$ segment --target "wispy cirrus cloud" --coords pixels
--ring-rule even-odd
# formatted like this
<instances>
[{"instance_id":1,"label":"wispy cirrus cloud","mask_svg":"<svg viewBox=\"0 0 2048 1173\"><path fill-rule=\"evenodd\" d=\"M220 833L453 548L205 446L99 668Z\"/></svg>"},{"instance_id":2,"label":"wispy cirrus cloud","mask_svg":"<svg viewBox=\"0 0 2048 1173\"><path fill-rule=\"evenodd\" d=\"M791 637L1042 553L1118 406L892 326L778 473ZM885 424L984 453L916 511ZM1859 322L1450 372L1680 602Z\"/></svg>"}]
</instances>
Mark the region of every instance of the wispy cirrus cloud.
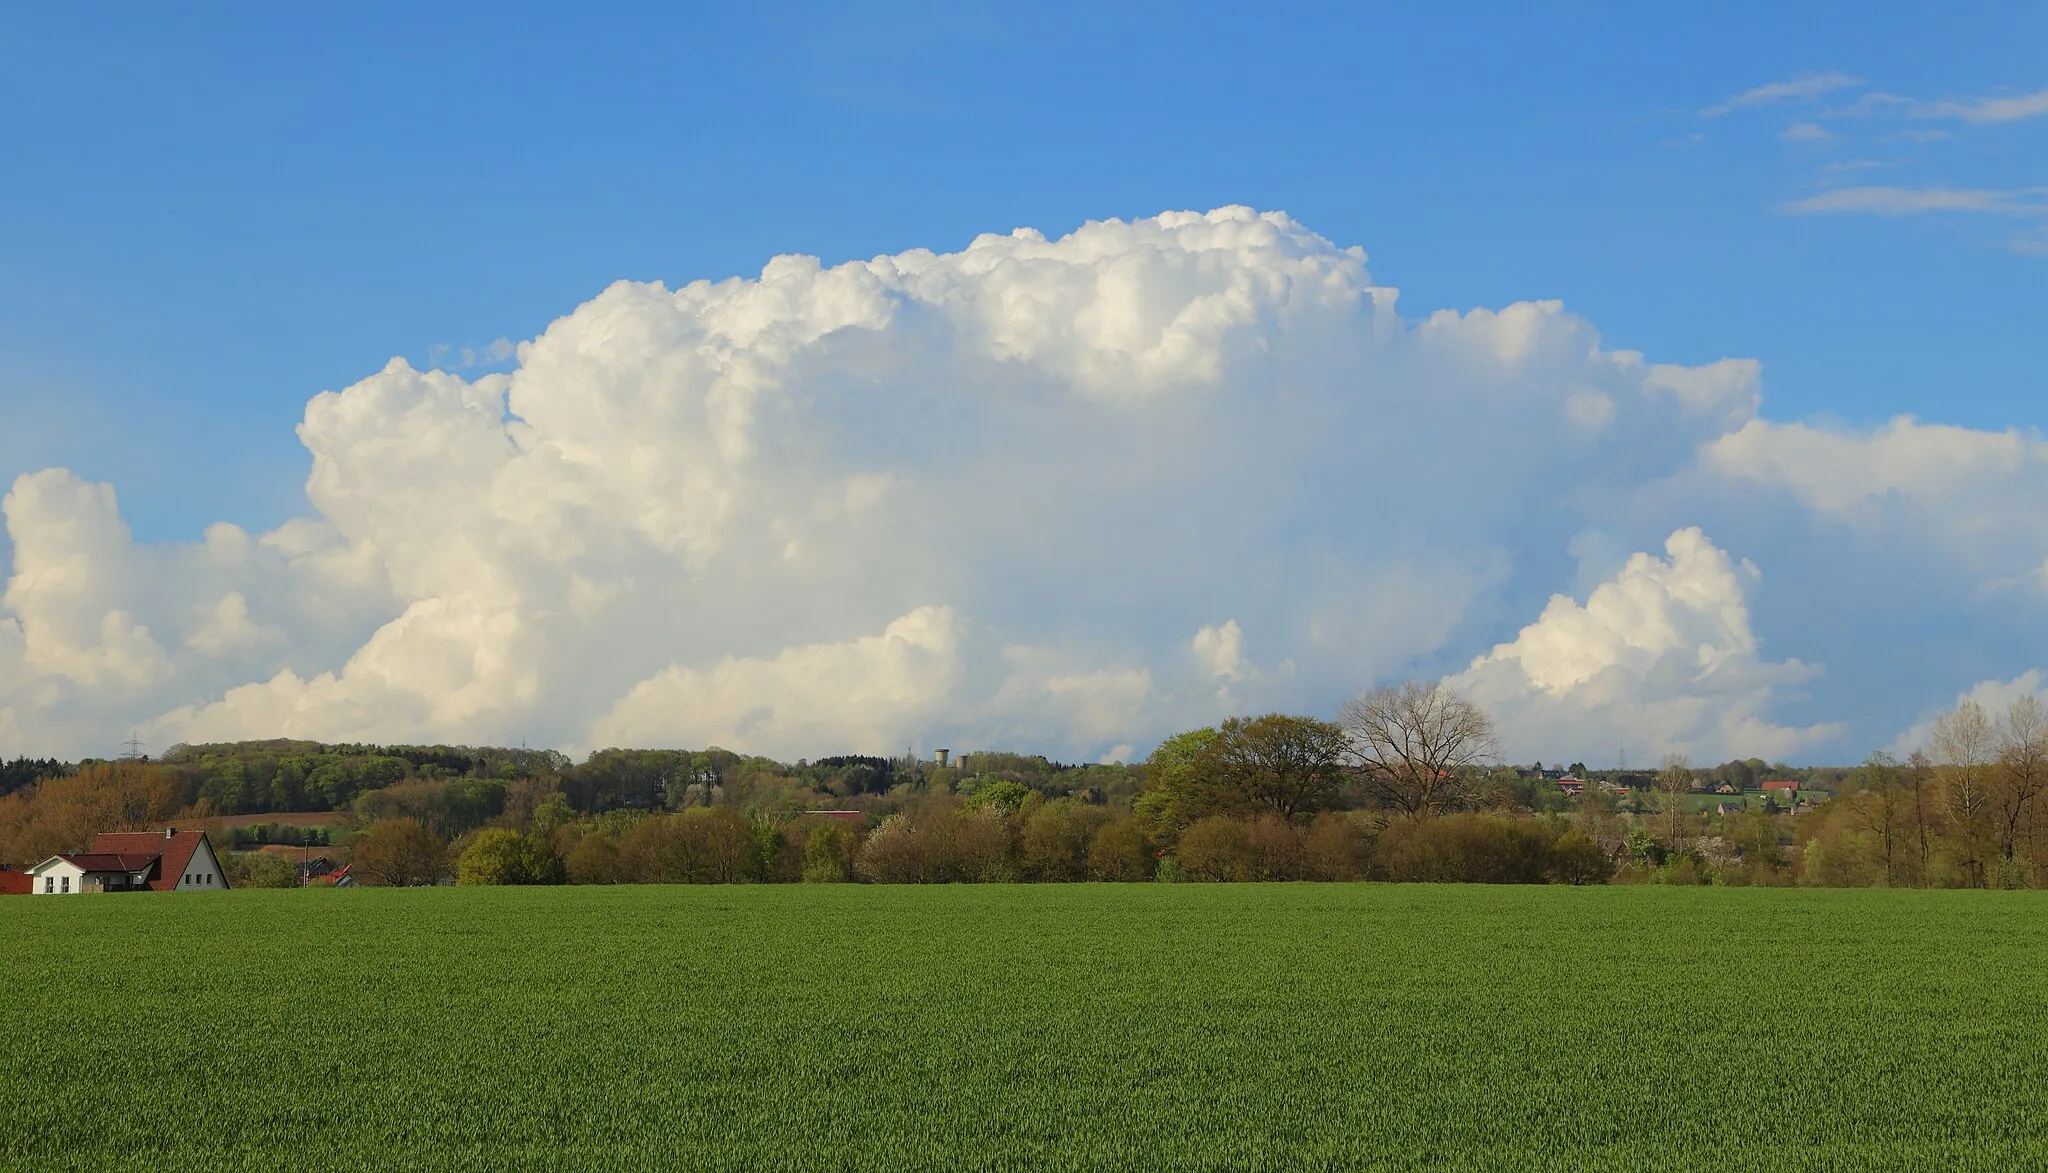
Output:
<instances>
[{"instance_id":1,"label":"wispy cirrus cloud","mask_svg":"<svg viewBox=\"0 0 2048 1173\"><path fill-rule=\"evenodd\" d=\"M1910 112L1914 117L1936 119L1956 119L1975 125L2006 123L2048 116L2048 88L2028 94L2003 97L1917 103Z\"/></svg>"},{"instance_id":2,"label":"wispy cirrus cloud","mask_svg":"<svg viewBox=\"0 0 2048 1173\"><path fill-rule=\"evenodd\" d=\"M1917 103L1910 97L1878 90L1868 90L1858 95L1854 101L1846 105L1830 107L1821 113L1821 117L1832 118L1859 118L1894 113L1906 108L1914 107Z\"/></svg>"},{"instance_id":3,"label":"wispy cirrus cloud","mask_svg":"<svg viewBox=\"0 0 2048 1173\"><path fill-rule=\"evenodd\" d=\"M1830 71L1765 84L1732 96L1723 102L1701 112L1703 117L1717 118L1737 110L1759 107L1785 101L1815 98L1840 89L1864 84L1862 80L1838 71Z\"/></svg>"},{"instance_id":4,"label":"wispy cirrus cloud","mask_svg":"<svg viewBox=\"0 0 2048 1173\"><path fill-rule=\"evenodd\" d=\"M2003 190L1960 188L1910 188L1890 186L1856 186L1825 192L1783 205L1785 210L1799 214L1858 213L1895 216L1935 212L1963 212L2021 216L2048 215L2048 189L2038 188Z\"/></svg>"}]
</instances>

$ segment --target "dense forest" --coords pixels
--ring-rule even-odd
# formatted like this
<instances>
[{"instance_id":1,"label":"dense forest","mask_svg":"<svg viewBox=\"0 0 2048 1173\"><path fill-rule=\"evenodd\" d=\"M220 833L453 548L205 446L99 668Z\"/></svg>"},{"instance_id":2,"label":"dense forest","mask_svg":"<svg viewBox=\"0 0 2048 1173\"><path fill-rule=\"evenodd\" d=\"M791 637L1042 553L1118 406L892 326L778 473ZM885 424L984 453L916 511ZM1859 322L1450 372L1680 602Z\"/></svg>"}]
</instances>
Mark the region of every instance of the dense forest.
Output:
<instances>
[{"instance_id":1,"label":"dense forest","mask_svg":"<svg viewBox=\"0 0 2048 1173\"><path fill-rule=\"evenodd\" d=\"M2031 702L1994 714L1967 703L1938 721L1930 750L1901 762L1879 753L1857 767L1793 767L1748 758L1700 768L1672 756L1653 771L1495 763L1486 714L1437 685L1406 685L1366 694L1333 721L1280 714L1238 718L1166 739L1142 764L1070 764L1013 752L968 753L942 760L848 755L787 763L725 751L602 749L579 763L551 750L269 741L177 746L156 760L16 761L0 766L0 865L18 868L85 845L98 831L174 824L211 830L240 884L299 883L282 846L320 852L368 883L832 882L1295 880L2033 886L2048 861L2048 825L2037 797L2048 784L2048 732Z\"/></svg>"}]
</instances>

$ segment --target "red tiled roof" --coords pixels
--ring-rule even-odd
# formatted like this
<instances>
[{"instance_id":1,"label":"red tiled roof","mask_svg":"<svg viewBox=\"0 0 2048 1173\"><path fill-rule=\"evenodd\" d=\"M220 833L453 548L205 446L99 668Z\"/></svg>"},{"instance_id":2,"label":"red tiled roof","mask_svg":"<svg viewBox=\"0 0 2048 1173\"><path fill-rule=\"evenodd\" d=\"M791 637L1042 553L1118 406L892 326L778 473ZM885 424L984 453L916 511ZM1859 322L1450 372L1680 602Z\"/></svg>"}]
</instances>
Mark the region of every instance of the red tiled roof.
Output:
<instances>
[{"instance_id":1,"label":"red tiled roof","mask_svg":"<svg viewBox=\"0 0 2048 1173\"><path fill-rule=\"evenodd\" d=\"M31 894L33 878L29 873L9 870L0 870L0 895Z\"/></svg>"},{"instance_id":2,"label":"red tiled roof","mask_svg":"<svg viewBox=\"0 0 2048 1173\"><path fill-rule=\"evenodd\" d=\"M151 890L168 891L176 888L199 845L206 837L202 831L151 831L127 833L105 833L96 837L90 848L92 853L115 854L148 854L161 856L159 872L148 884Z\"/></svg>"},{"instance_id":3,"label":"red tiled roof","mask_svg":"<svg viewBox=\"0 0 2048 1173\"><path fill-rule=\"evenodd\" d=\"M111 872L116 871L131 872L144 870L157 861L161 852L152 852L147 854L130 852L118 853L91 852L87 853L63 854L58 857L88 872Z\"/></svg>"}]
</instances>

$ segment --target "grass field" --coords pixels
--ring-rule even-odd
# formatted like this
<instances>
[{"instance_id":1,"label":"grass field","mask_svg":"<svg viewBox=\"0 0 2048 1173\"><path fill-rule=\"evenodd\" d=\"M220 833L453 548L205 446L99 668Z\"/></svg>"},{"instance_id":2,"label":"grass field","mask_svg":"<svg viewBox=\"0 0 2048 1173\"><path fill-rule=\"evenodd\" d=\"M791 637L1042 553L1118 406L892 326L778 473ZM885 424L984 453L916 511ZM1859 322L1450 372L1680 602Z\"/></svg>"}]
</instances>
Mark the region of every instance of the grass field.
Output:
<instances>
[{"instance_id":1,"label":"grass field","mask_svg":"<svg viewBox=\"0 0 2048 1173\"><path fill-rule=\"evenodd\" d=\"M205 830L215 835L230 829L267 824L298 827L337 827L353 816L349 811L313 811L309 812L283 812L229 815L181 822L182 827L195 830Z\"/></svg>"},{"instance_id":2,"label":"grass field","mask_svg":"<svg viewBox=\"0 0 2048 1173\"><path fill-rule=\"evenodd\" d=\"M526 1168L839 1170L1104 1169L2019 1169L2048 1165L2048 894L1731 889L1153 885L1135 886L576 888L246 892L0 901L1 1167L28 1169Z\"/></svg>"}]
</instances>

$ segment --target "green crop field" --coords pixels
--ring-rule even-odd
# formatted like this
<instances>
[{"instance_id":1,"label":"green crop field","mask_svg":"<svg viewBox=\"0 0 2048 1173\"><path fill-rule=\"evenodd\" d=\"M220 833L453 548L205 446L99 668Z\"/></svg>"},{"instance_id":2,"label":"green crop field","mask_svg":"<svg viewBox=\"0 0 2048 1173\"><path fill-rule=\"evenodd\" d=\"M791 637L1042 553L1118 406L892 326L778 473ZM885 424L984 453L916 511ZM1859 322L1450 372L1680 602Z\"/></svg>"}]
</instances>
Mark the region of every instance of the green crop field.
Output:
<instances>
[{"instance_id":1,"label":"green crop field","mask_svg":"<svg viewBox=\"0 0 2048 1173\"><path fill-rule=\"evenodd\" d=\"M2048 894L1727 889L1133 885L1129 886L579 888L295 891L0 902L1 1167L27 1169L671 1168L697 1170L2016 1169L2048 1166Z\"/></svg>"}]
</instances>

